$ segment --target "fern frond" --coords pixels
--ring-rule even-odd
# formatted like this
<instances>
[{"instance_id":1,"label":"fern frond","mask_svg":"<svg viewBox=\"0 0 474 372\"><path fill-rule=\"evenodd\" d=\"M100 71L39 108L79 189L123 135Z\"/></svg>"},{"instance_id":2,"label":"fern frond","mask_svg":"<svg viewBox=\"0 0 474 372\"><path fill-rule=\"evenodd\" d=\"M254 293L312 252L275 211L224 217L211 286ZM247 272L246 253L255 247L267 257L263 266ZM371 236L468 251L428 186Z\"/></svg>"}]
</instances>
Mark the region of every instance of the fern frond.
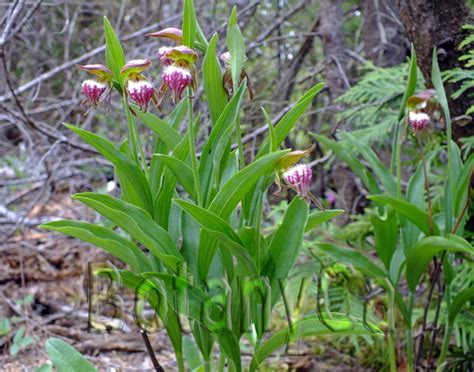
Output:
<instances>
[{"instance_id":1,"label":"fern frond","mask_svg":"<svg viewBox=\"0 0 474 372\"><path fill-rule=\"evenodd\" d=\"M339 97L338 102L343 103L347 108L342 112L337 115L337 119L344 122L345 126L353 129L354 133L365 142L371 144L384 142L387 137L387 133L393 129L397 121L398 110L404 93L407 76L408 64L403 64L387 68L381 68L377 67L372 64L367 64L361 68L365 73L359 82ZM423 84L421 76L418 82L418 89L423 90Z\"/></svg>"}]
</instances>

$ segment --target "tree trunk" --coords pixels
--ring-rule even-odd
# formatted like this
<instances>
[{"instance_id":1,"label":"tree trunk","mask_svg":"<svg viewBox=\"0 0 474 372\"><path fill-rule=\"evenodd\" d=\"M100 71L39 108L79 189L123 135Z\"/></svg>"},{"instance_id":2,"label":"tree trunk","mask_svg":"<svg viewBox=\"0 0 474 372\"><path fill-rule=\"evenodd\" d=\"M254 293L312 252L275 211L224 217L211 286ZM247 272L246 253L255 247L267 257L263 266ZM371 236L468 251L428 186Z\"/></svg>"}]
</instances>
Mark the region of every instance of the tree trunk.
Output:
<instances>
[{"instance_id":1,"label":"tree trunk","mask_svg":"<svg viewBox=\"0 0 474 372\"><path fill-rule=\"evenodd\" d=\"M429 86L432 86L431 78L432 51L435 46L438 51L438 60L441 71L463 66L458 59L462 53L458 48L459 42L468 35L462 29L462 25L473 22L473 16L469 12L469 8L464 0L397 0L403 22L407 35L414 45L417 54L418 64ZM450 99L449 106L452 117L463 115L472 102L466 94L456 100ZM456 139L474 134L474 125L471 121L465 128L453 124L453 134ZM449 98L459 85L456 84L445 84L446 92Z\"/></svg>"},{"instance_id":2,"label":"tree trunk","mask_svg":"<svg viewBox=\"0 0 474 372\"><path fill-rule=\"evenodd\" d=\"M362 32L362 37L364 44L364 51L366 58L370 59L376 66L385 67L391 66L405 62L409 46L409 42L404 33L403 25L400 20L400 13L395 0L361 0L361 9L364 20Z\"/></svg>"},{"instance_id":3,"label":"tree trunk","mask_svg":"<svg viewBox=\"0 0 474 372\"><path fill-rule=\"evenodd\" d=\"M325 58L325 71L326 85L329 90L332 103L342 92L348 88L347 80L344 69L346 64L345 47L343 31L343 21L342 0L320 0L320 26L319 28L321 36Z\"/></svg>"}]
</instances>

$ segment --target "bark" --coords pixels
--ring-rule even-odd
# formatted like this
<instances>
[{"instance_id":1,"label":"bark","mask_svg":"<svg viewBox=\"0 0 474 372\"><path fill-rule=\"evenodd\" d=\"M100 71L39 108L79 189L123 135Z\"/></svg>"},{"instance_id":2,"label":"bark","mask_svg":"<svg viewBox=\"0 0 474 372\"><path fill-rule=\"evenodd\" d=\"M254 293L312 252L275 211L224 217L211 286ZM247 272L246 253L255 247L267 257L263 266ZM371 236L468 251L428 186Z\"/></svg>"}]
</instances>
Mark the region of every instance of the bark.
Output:
<instances>
[{"instance_id":1,"label":"bark","mask_svg":"<svg viewBox=\"0 0 474 372\"><path fill-rule=\"evenodd\" d=\"M319 29L321 36L325 58L325 71L326 85L329 90L331 101L334 101L342 92L348 88L344 69L347 59L344 51L345 47L343 31L343 21L342 0L320 0L320 25Z\"/></svg>"},{"instance_id":2,"label":"bark","mask_svg":"<svg viewBox=\"0 0 474 372\"><path fill-rule=\"evenodd\" d=\"M410 49L409 42L404 33L403 25L400 20L400 14L395 0L363 0L361 3L361 9L364 19L364 23L362 31L362 37L364 44L364 51L366 58L370 59L375 65L382 67L387 67L402 63L406 60L407 52Z\"/></svg>"},{"instance_id":3,"label":"bark","mask_svg":"<svg viewBox=\"0 0 474 372\"><path fill-rule=\"evenodd\" d=\"M348 59L345 53L345 46L343 28L344 16L342 8L342 0L320 0L320 8L319 15L320 19L319 32L321 39L325 58L324 65L325 84L329 92L329 105L333 106L336 112L343 109L342 104L337 104L336 100L349 86L346 70ZM356 198L356 189L355 179L345 163L338 160L334 163L330 174L328 183L334 190L338 190L338 196L335 207L348 210L352 210L354 204L357 203ZM340 225L346 224L349 220L348 215L341 215L336 218L335 222ZM334 115L330 115L331 125L333 129L337 128L337 123Z\"/></svg>"},{"instance_id":4,"label":"bark","mask_svg":"<svg viewBox=\"0 0 474 372\"><path fill-rule=\"evenodd\" d=\"M462 53L458 48L459 43L467 34L462 29L463 24L474 22L474 16L469 13L469 8L464 0L397 0L403 22L407 35L414 45L417 54L418 64L429 86L431 87L431 73L432 51L435 46L438 51L438 59L441 71L463 66L458 59ZM472 102L466 94L455 101L450 98L449 105L452 117L462 116ZM453 125L453 134L456 139L474 134L474 126L472 122L464 127ZM444 84L448 98L457 89L457 84Z\"/></svg>"}]
</instances>

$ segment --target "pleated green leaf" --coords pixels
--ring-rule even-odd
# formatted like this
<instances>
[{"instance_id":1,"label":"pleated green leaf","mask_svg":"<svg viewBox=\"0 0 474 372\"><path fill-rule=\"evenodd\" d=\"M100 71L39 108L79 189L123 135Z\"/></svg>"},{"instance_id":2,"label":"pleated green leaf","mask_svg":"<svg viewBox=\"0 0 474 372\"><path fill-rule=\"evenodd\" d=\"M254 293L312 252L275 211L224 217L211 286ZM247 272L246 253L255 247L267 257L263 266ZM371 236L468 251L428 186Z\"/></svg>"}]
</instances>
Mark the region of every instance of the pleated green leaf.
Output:
<instances>
[{"instance_id":1,"label":"pleated green leaf","mask_svg":"<svg viewBox=\"0 0 474 372\"><path fill-rule=\"evenodd\" d=\"M87 205L120 227L147 248L166 265L174 271L179 263L183 261L181 254L177 249L172 238L169 233L156 223L146 211L134 205L108 195L88 192L74 195L73 198Z\"/></svg>"},{"instance_id":2,"label":"pleated green leaf","mask_svg":"<svg viewBox=\"0 0 474 372\"><path fill-rule=\"evenodd\" d=\"M122 152L111 142L94 133L82 129L70 124L63 124L68 128L78 135L86 142L95 148L106 158L120 171L122 187L126 187L129 191L129 195L134 204L148 211L153 211L153 205L151 192L147 181L142 171L127 155ZM127 182L127 186L122 184Z\"/></svg>"},{"instance_id":3,"label":"pleated green leaf","mask_svg":"<svg viewBox=\"0 0 474 372\"><path fill-rule=\"evenodd\" d=\"M150 270L148 259L136 245L118 234L111 229L96 225L87 222L64 220L54 221L39 226L39 227L55 231L83 240L103 249L118 258L122 261L130 266L133 270L137 272Z\"/></svg>"},{"instance_id":4,"label":"pleated green leaf","mask_svg":"<svg viewBox=\"0 0 474 372\"><path fill-rule=\"evenodd\" d=\"M224 89L221 69L216 54L216 46L218 39L217 33L212 37L203 60L202 72L203 76L203 87L205 92L211 118L213 124L215 125L221 114L225 109L227 102L226 94Z\"/></svg>"},{"instance_id":5,"label":"pleated green leaf","mask_svg":"<svg viewBox=\"0 0 474 372\"><path fill-rule=\"evenodd\" d=\"M331 256L338 261L353 265L357 269L374 278L385 278L387 275L384 270L374 263L369 258L365 256L361 253L353 249L339 246L329 243L317 243L317 248L323 251Z\"/></svg>"},{"instance_id":6,"label":"pleated green leaf","mask_svg":"<svg viewBox=\"0 0 474 372\"><path fill-rule=\"evenodd\" d=\"M429 263L435 255L443 251L456 252L464 252L470 254L474 254L474 248L467 241L460 237L455 235L449 235L446 237L435 236L427 237L421 240L407 253L406 260L406 276L409 287L412 292L416 292L416 287L421 277L426 270Z\"/></svg>"},{"instance_id":7,"label":"pleated green leaf","mask_svg":"<svg viewBox=\"0 0 474 372\"><path fill-rule=\"evenodd\" d=\"M57 338L51 337L45 342L45 348L49 358L52 362L57 372L97 372L96 368L81 354L74 348L62 340Z\"/></svg>"},{"instance_id":8,"label":"pleated green leaf","mask_svg":"<svg viewBox=\"0 0 474 372\"><path fill-rule=\"evenodd\" d=\"M255 353L251 361L250 367L250 371L255 371L264 360L274 352L283 347L302 338L320 336L328 336L332 335L336 336L347 335L370 335L376 337L383 337L383 333L379 328L372 324L362 322L362 320L353 320L343 314L332 313L331 315L325 314L321 314L325 321L333 330L327 327L320 319L317 315L308 316L304 319L293 324L293 329L287 328L277 332L261 345Z\"/></svg>"},{"instance_id":9,"label":"pleated green leaf","mask_svg":"<svg viewBox=\"0 0 474 372\"><path fill-rule=\"evenodd\" d=\"M106 45L106 62L107 66L112 72L114 76L114 80L118 83L123 90L123 81L121 73L121 68L126 64L125 56L124 52L119 40L112 27L107 17L104 15L104 26Z\"/></svg>"},{"instance_id":10,"label":"pleated green leaf","mask_svg":"<svg viewBox=\"0 0 474 372\"><path fill-rule=\"evenodd\" d=\"M395 209L397 213L406 218L415 224L422 231L428 236L431 235L428 214L416 206L412 204L394 197L383 195L372 195L367 198L377 203L383 205L389 204ZM433 235L440 235L440 230L438 226L434 220L432 221L433 227Z\"/></svg>"},{"instance_id":11,"label":"pleated green leaf","mask_svg":"<svg viewBox=\"0 0 474 372\"><path fill-rule=\"evenodd\" d=\"M276 136L276 142L274 145L276 149L283 142L314 98L324 87L324 83L318 83L307 91L295 104L278 122L274 127ZM271 140L268 136L262 143L257 153L256 158L268 153L270 148Z\"/></svg>"}]
</instances>

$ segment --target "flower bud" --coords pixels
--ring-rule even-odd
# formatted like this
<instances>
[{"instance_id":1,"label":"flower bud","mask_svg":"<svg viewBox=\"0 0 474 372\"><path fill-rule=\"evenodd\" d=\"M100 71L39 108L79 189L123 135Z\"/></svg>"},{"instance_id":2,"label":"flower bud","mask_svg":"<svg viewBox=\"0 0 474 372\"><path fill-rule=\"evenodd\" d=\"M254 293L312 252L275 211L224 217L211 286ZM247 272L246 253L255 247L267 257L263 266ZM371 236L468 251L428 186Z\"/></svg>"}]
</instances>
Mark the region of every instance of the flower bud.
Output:
<instances>
[{"instance_id":1,"label":"flower bud","mask_svg":"<svg viewBox=\"0 0 474 372\"><path fill-rule=\"evenodd\" d=\"M294 189L300 197L307 198L309 194L309 190L312 179L312 171L309 165L305 164L300 164L291 168L287 171L283 173L283 179L287 185Z\"/></svg>"},{"instance_id":2,"label":"flower bud","mask_svg":"<svg viewBox=\"0 0 474 372\"><path fill-rule=\"evenodd\" d=\"M412 126L415 133L419 132L427 128L430 124L430 118L426 113L422 112L409 111L409 121Z\"/></svg>"},{"instance_id":3,"label":"flower bud","mask_svg":"<svg viewBox=\"0 0 474 372\"><path fill-rule=\"evenodd\" d=\"M85 102L90 106L95 107L99 104L103 95L107 89L107 84L95 80L89 79L82 82L82 91L86 98Z\"/></svg>"},{"instance_id":4,"label":"flower bud","mask_svg":"<svg viewBox=\"0 0 474 372\"><path fill-rule=\"evenodd\" d=\"M164 67L169 66L172 64L173 64L173 60L166 55L170 50L172 48L168 47L160 47L158 51L157 56Z\"/></svg>"},{"instance_id":5,"label":"flower bud","mask_svg":"<svg viewBox=\"0 0 474 372\"><path fill-rule=\"evenodd\" d=\"M127 92L133 102L134 102L139 106L141 111L146 112L149 102L153 97L155 93L153 86L146 80L129 80L127 84Z\"/></svg>"},{"instance_id":6,"label":"flower bud","mask_svg":"<svg viewBox=\"0 0 474 372\"><path fill-rule=\"evenodd\" d=\"M173 103L175 103L181 99L184 89L192 83L193 79L191 71L188 69L172 65L165 68L162 76L164 83L172 92L173 99Z\"/></svg>"}]
</instances>

